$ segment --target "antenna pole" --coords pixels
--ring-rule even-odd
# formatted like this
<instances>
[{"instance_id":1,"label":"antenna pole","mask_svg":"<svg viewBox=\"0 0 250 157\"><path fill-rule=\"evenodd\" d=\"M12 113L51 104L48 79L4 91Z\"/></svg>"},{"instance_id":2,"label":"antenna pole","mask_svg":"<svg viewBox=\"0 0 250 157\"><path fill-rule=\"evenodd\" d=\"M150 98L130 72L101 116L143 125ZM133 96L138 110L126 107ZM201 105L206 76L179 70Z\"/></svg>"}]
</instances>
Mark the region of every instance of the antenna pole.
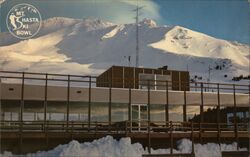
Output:
<instances>
[{"instance_id":1,"label":"antenna pole","mask_svg":"<svg viewBox=\"0 0 250 157\"><path fill-rule=\"evenodd\" d=\"M139 11L138 0L137 0L136 13L136 67L139 67L139 23L138 25L139 21Z\"/></svg>"},{"instance_id":2,"label":"antenna pole","mask_svg":"<svg viewBox=\"0 0 250 157\"><path fill-rule=\"evenodd\" d=\"M140 8L138 2L140 0L137 0L137 4L136 9L132 10L135 11L136 15L135 20L136 18L136 67L139 67L139 20L140 12L139 12L143 7L144 9L144 6L140 6Z\"/></svg>"}]
</instances>

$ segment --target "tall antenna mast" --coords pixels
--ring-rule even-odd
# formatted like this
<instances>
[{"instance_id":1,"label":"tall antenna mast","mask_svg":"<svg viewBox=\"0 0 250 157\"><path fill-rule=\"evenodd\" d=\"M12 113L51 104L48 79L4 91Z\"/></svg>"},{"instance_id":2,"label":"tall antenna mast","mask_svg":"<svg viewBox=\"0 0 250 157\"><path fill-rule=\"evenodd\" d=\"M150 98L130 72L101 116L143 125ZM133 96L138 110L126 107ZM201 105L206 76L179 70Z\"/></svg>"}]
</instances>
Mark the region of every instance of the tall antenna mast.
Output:
<instances>
[{"instance_id":1,"label":"tall antenna mast","mask_svg":"<svg viewBox=\"0 0 250 157\"><path fill-rule=\"evenodd\" d=\"M136 22L136 67L139 67L139 11L144 7L139 7L138 2L138 0L137 1L137 5L135 10L132 10L136 12L136 18L135 16Z\"/></svg>"}]
</instances>

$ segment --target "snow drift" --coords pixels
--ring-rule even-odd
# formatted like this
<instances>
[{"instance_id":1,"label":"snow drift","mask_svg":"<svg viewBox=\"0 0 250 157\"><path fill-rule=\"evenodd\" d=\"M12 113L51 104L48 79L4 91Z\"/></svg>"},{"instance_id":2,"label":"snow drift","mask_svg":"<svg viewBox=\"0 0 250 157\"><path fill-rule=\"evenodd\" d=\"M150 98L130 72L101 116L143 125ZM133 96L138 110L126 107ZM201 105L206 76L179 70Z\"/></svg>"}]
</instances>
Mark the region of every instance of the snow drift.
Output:
<instances>
[{"instance_id":1,"label":"snow drift","mask_svg":"<svg viewBox=\"0 0 250 157\"><path fill-rule=\"evenodd\" d=\"M143 148L143 147L140 143L136 143L132 144L130 138L122 138L118 141L111 136L106 136L106 137L96 140L90 143L91 142L80 143L74 140L67 144L57 146L57 147L52 150L46 151L39 151L35 153L26 154L25 156L30 157L44 157L48 156L59 157L141 157L142 154L147 154L147 150ZM228 145L222 143L220 147L218 144L211 143L202 145L200 144L195 144L195 153L196 157L221 157L221 151L237 151L237 144L235 143ZM175 153L190 153L192 149L192 144L190 140L186 139L183 139L178 142L178 150L172 151ZM169 154L171 149L156 149L158 150L151 149L151 154ZM9 157L14 156L9 152L4 152L1 157ZM245 148L240 150L246 150Z\"/></svg>"}]
</instances>

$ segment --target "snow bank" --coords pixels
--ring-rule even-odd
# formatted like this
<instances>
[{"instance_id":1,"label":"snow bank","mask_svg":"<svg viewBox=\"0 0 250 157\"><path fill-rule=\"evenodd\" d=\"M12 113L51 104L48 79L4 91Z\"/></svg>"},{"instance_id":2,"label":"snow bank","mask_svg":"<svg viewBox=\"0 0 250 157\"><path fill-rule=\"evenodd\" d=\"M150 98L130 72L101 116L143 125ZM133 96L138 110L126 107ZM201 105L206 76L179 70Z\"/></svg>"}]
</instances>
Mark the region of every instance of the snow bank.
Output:
<instances>
[{"instance_id":1,"label":"snow bank","mask_svg":"<svg viewBox=\"0 0 250 157\"><path fill-rule=\"evenodd\" d=\"M106 137L96 140L92 142L78 143L80 142L74 140L67 144L60 145L53 149L48 151L39 151L35 153L26 154L27 157L47 157L51 156L56 157L96 157L141 157L142 154L147 154L147 150L143 148L143 146L139 143L131 144L131 138L123 138L118 141L111 136L106 136ZM196 157L221 157L221 153L220 149L223 151L233 151L237 149L237 143L230 144L232 145L221 144L221 148L218 144L210 143L202 145L200 144L195 144L195 151ZM192 142L187 139L183 139L178 142L178 150L173 150L174 153L190 153L192 149ZM151 149L152 154L166 154L170 153L170 149L156 149L158 150ZM4 152L4 154L0 156L5 157L9 157L14 156L9 152ZM245 148L240 150L246 150Z\"/></svg>"}]
</instances>

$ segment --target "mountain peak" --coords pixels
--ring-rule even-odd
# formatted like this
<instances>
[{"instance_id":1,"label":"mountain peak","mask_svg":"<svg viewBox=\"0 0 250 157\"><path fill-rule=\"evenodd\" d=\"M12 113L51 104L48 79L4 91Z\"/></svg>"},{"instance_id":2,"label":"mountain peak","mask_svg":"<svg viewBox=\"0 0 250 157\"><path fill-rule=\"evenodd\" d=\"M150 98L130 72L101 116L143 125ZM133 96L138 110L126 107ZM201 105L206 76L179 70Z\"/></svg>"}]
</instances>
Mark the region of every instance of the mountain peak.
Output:
<instances>
[{"instance_id":1,"label":"mountain peak","mask_svg":"<svg viewBox=\"0 0 250 157\"><path fill-rule=\"evenodd\" d=\"M74 24L80 21L79 19L75 19L63 17L51 17L53 18L49 18L43 21L43 25L46 27L47 26L57 25L58 26L66 26Z\"/></svg>"},{"instance_id":2,"label":"mountain peak","mask_svg":"<svg viewBox=\"0 0 250 157\"><path fill-rule=\"evenodd\" d=\"M138 22L142 25L145 25L152 28L157 26L156 22L153 20L148 18L144 18L141 22Z\"/></svg>"},{"instance_id":3,"label":"mountain peak","mask_svg":"<svg viewBox=\"0 0 250 157\"><path fill-rule=\"evenodd\" d=\"M86 30L94 30L110 27L116 25L112 23L107 21L104 21L98 18L84 18L82 22L83 26L84 27L88 29Z\"/></svg>"}]
</instances>

